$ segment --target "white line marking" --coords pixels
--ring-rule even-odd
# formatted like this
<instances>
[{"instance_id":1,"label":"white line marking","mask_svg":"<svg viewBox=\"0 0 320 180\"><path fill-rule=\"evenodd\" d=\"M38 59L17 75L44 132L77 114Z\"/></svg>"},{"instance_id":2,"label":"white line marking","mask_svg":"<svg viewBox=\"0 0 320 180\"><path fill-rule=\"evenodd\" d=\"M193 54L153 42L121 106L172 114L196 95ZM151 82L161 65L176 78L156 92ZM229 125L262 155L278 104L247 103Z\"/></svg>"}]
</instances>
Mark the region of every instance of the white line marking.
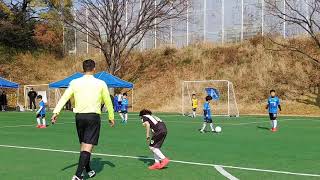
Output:
<instances>
[{"instance_id":1,"label":"white line marking","mask_svg":"<svg viewBox=\"0 0 320 180\"><path fill-rule=\"evenodd\" d=\"M24 127L34 127L32 126L36 127L36 124L27 124L25 125L20 125L6 126L1 126L0 128L9 128ZM74 122L66 122L62 123L56 123L56 125L70 124L74 124Z\"/></svg>"},{"instance_id":2,"label":"white line marking","mask_svg":"<svg viewBox=\"0 0 320 180\"><path fill-rule=\"evenodd\" d=\"M236 126L247 125L252 124L269 123L269 120L263 120L261 121L248 122L240 123L220 123L218 122L219 125ZM191 121L184 121L180 120L182 121L165 121L168 123L176 123L193 124L198 124L202 122L202 121L197 122ZM0 126L0 130L2 128L8 128L25 127L29 127L36 126L35 124L29 125L20 125L4 126ZM320 123L320 120L314 119L307 120L295 119L281 119L278 121L282 122L287 121L319 121ZM59 123L54 124L56 125L71 124L72 124L76 123L74 122L63 122ZM141 120L137 120L132 118L132 119L129 118L130 121L128 122L141 122ZM75 119L73 118L62 118L65 119ZM102 122L107 122L107 120L102 120ZM117 121L121 119L115 119Z\"/></svg>"},{"instance_id":3,"label":"white line marking","mask_svg":"<svg viewBox=\"0 0 320 180\"><path fill-rule=\"evenodd\" d=\"M216 165L213 167L221 174L230 180L239 180L239 179L235 177L228 172L220 166Z\"/></svg>"},{"instance_id":4,"label":"white line marking","mask_svg":"<svg viewBox=\"0 0 320 180\"><path fill-rule=\"evenodd\" d=\"M171 162L179 163L184 164L196 165L203 166L207 166L211 167L220 166L224 168L238 169L243 170L253 171L274 173L292 175L303 176L316 177L320 177L320 174L297 173L293 172L283 171L273 170L263 169L251 168L232 166L224 165L220 165L204 163L192 162L176 160L171 160ZM75 154L79 154L80 153L76 151L72 151L55 149L40 148L34 147L17 146L9 145L1 145L0 143L0 147L9 148L21 149L34 150L43 151L54 152L58 152ZM93 154L98 156L113 157L125 158L134 159L142 159L151 160L154 158L142 157L133 156L121 155L108 154L98 153L93 153Z\"/></svg>"}]
</instances>

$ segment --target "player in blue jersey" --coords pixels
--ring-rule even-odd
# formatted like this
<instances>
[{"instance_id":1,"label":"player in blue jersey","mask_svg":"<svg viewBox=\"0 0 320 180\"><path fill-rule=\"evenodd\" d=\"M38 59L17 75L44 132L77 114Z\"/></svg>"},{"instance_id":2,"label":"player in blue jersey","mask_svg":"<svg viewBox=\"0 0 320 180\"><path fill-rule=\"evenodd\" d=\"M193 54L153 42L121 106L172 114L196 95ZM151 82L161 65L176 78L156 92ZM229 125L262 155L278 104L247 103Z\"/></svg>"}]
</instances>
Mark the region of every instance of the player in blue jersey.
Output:
<instances>
[{"instance_id":1,"label":"player in blue jersey","mask_svg":"<svg viewBox=\"0 0 320 180\"><path fill-rule=\"evenodd\" d=\"M38 94L37 99L39 102L39 109L36 113L37 127L38 128L46 128L46 122L45 118L46 110L45 104L43 100L41 95L39 95ZM42 125L41 122L41 118L42 120Z\"/></svg>"},{"instance_id":2,"label":"player in blue jersey","mask_svg":"<svg viewBox=\"0 0 320 180\"><path fill-rule=\"evenodd\" d=\"M120 115L122 119L121 123L127 123L128 117L128 109L129 101L128 103L127 93L123 93L122 98L121 104Z\"/></svg>"},{"instance_id":3,"label":"player in blue jersey","mask_svg":"<svg viewBox=\"0 0 320 180\"><path fill-rule=\"evenodd\" d=\"M272 132L276 132L277 130L277 124L278 108L281 112L280 100L276 95L276 94L275 90L270 90L270 95L272 95L268 98L268 102L266 108L267 110L268 108L269 115L271 122L272 126L271 130Z\"/></svg>"},{"instance_id":4,"label":"player in blue jersey","mask_svg":"<svg viewBox=\"0 0 320 180\"><path fill-rule=\"evenodd\" d=\"M114 108L114 112L118 112L119 110L118 98L118 94L115 94L113 101Z\"/></svg>"},{"instance_id":5,"label":"player in blue jersey","mask_svg":"<svg viewBox=\"0 0 320 180\"><path fill-rule=\"evenodd\" d=\"M212 119L211 114L210 102L212 99L212 97L210 96L206 96L205 101L206 99L206 101L203 106L204 118L204 122L202 127L200 131L202 133L206 132L205 131L206 125L209 124L210 124L211 130L213 132L215 131L214 128Z\"/></svg>"}]
</instances>

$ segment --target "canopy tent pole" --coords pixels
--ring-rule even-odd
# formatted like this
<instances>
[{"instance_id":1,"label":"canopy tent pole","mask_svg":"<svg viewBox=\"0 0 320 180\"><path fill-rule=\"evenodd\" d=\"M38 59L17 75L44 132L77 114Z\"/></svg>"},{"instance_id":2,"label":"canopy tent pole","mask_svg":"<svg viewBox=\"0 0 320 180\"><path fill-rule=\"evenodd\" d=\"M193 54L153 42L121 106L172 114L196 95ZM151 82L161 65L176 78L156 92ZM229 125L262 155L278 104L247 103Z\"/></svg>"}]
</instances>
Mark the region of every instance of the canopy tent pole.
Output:
<instances>
[{"instance_id":1,"label":"canopy tent pole","mask_svg":"<svg viewBox=\"0 0 320 180\"><path fill-rule=\"evenodd\" d=\"M28 109L27 105L27 101L26 90L26 85L24 85L24 105L25 109Z\"/></svg>"},{"instance_id":2,"label":"canopy tent pole","mask_svg":"<svg viewBox=\"0 0 320 180\"><path fill-rule=\"evenodd\" d=\"M17 95L16 106L18 106L19 102L19 88L17 88Z\"/></svg>"},{"instance_id":3,"label":"canopy tent pole","mask_svg":"<svg viewBox=\"0 0 320 180\"><path fill-rule=\"evenodd\" d=\"M132 88L132 113L134 110L134 88Z\"/></svg>"}]
</instances>

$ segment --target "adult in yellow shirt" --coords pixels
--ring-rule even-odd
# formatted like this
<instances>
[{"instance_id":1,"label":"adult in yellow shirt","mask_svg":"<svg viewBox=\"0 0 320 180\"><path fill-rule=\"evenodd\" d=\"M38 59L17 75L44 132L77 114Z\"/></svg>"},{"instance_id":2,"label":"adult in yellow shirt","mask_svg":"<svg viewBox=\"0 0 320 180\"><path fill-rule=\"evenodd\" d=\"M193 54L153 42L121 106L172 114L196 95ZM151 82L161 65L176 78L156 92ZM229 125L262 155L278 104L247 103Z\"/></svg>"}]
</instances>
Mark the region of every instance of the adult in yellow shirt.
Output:
<instances>
[{"instance_id":1,"label":"adult in yellow shirt","mask_svg":"<svg viewBox=\"0 0 320 180\"><path fill-rule=\"evenodd\" d=\"M192 94L192 110L193 112L192 117L195 118L196 116L196 111L198 107L198 99L196 98L196 94Z\"/></svg>"},{"instance_id":2,"label":"adult in yellow shirt","mask_svg":"<svg viewBox=\"0 0 320 180\"><path fill-rule=\"evenodd\" d=\"M54 114L51 119L52 124L56 123L59 114L61 110L68 100L73 96L75 103L74 113L76 113L75 117L76 121L76 125L79 141L81 145L80 152L80 156L77 171L71 180L83 180L82 174L85 169L89 177L93 177L96 175L95 171L90 168L90 159L92 150L95 145L98 145L100 130L101 121L100 117L101 111L101 104L104 103L108 111L109 117L109 121L112 127L114 126L114 116L113 107L108 88L105 82L95 78L93 75L95 71L95 62L90 59L83 62L83 70L85 74L83 77L71 81L69 87L68 87L56 106L53 112Z\"/></svg>"}]
</instances>

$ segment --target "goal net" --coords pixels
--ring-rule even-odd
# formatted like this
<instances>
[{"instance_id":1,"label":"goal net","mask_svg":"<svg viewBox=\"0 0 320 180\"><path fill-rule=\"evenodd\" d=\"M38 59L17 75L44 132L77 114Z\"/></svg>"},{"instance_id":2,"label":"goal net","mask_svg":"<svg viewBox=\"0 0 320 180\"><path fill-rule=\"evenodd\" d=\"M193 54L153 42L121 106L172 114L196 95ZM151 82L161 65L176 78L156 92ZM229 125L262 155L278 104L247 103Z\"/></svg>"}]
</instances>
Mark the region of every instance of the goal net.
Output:
<instances>
[{"instance_id":1,"label":"goal net","mask_svg":"<svg viewBox=\"0 0 320 180\"><path fill-rule=\"evenodd\" d=\"M202 81L183 81L182 86L182 115L190 115L192 112L192 94L195 94L197 99L198 99L198 103L197 114L203 114L203 103L205 102L205 98L208 94L208 89L213 90L213 99L211 103L211 107L213 116L221 116L238 117L239 113L235 96L234 88L232 82L225 80L206 80Z\"/></svg>"}]
</instances>

